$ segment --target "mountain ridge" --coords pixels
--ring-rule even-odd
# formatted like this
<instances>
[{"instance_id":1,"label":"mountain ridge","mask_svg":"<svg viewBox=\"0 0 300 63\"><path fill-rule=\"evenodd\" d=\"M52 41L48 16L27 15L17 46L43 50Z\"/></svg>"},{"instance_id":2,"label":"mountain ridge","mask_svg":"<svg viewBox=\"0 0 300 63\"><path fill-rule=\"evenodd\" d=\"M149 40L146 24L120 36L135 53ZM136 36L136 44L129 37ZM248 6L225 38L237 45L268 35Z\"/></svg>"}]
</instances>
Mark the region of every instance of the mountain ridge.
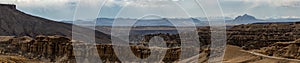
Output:
<instances>
[{"instance_id":1,"label":"mountain ridge","mask_svg":"<svg viewBox=\"0 0 300 63\"><path fill-rule=\"evenodd\" d=\"M83 33L86 31L95 31L96 42L101 43L110 43L110 35L105 34L101 32L86 28L78 26L74 26L71 24L60 22L54 21L39 17L30 15L20 11L16 9L16 5L10 4L0 4L0 35L3 36L31 36L33 37L39 35L59 35L66 36L72 39L73 35L76 35L76 40L85 41L93 37L89 37L89 34L87 33ZM72 27L75 27L81 30L72 30ZM72 32L79 33L81 34L72 34Z\"/></svg>"}]
</instances>

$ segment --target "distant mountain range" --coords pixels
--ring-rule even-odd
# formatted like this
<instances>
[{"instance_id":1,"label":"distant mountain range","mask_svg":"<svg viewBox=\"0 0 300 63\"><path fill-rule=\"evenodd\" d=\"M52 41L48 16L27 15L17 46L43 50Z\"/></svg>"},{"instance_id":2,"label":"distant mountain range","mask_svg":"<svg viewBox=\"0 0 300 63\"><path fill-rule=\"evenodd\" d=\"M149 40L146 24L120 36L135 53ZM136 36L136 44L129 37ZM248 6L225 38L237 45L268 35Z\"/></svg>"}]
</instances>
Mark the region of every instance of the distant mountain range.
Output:
<instances>
[{"instance_id":1,"label":"distant mountain range","mask_svg":"<svg viewBox=\"0 0 300 63\"><path fill-rule=\"evenodd\" d=\"M170 18L152 19L138 19L120 18L115 18L117 19L111 18L97 18L96 21L96 25L99 26L112 26L114 20L120 20L124 21L124 24L118 26L130 26L130 24L126 24L126 22L131 21L137 21L134 26L175 26L169 21L172 21L174 23L182 23L183 25L192 26L191 24L184 24L187 23L195 23L197 27L198 26L209 26L209 23L207 18L202 18L198 17L200 18ZM227 25L235 25L244 24L257 23L261 22L265 23L270 22L291 22L300 21L300 18L287 18L269 19L258 19L253 16L247 14L243 14L245 15L237 16L237 17L233 19L228 17L224 17L225 21ZM74 21L62 21L67 23L71 23Z\"/></svg>"},{"instance_id":2,"label":"distant mountain range","mask_svg":"<svg viewBox=\"0 0 300 63\"><path fill-rule=\"evenodd\" d=\"M70 38L74 37L71 35L79 35L74 38L79 38L75 40L79 40L83 41L88 40L85 38L91 38L88 33L84 32L87 31L95 31L96 39L97 42L100 43L110 43L110 35L105 34L101 32L86 28L77 26L73 26L81 30L72 30L72 24L65 23L61 22L54 21L38 17L30 15L29 15L18 10L17 10L15 5L5 4L0 4L0 36L31 36L33 37L39 35L58 35L65 36L69 38ZM72 32L76 33L78 34L72 34Z\"/></svg>"},{"instance_id":3,"label":"distant mountain range","mask_svg":"<svg viewBox=\"0 0 300 63\"><path fill-rule=\"evenodd\" d=\"M119 26L128 26L132 25L127 23L129 22L138 21L133 25L136 26L172 26L179 23L183 25L193 26L191 25L194 25L190 23L193 23L198 26L208 26L208 22L206 21L201 21L198 19L194 18L190 18L178 19L172 18L168 19L170 18L154 19L136 19L120 18L114 19L112 18L97 18L96 21L96 25L99 26L112 26L114 21L115 20L123 20L120 22L125 22L121 25L116 25ZM71 21L63 21L61 22L72 23L72 21Z\"/></svg>"}]
</instances>

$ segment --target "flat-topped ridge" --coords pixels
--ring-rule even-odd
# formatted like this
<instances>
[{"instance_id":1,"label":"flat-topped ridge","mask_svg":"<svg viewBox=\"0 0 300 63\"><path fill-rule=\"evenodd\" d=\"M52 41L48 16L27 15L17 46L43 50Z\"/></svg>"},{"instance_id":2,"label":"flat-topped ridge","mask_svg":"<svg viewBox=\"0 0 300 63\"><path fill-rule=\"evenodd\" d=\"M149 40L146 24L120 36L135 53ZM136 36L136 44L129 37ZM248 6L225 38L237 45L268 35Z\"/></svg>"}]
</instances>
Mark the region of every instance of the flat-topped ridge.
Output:
<instances>
[{"instance_id":1,"label":"flat-topped ridge","mask_svg":"<svg viewBox=\"0 0 300 63\"><path fill-rule=\"evenodd\" d=\"M0 4L0 8L3 7L7 7L12 9L16 9L16 5L12 4Z\"/></svg>"}]
</instances>

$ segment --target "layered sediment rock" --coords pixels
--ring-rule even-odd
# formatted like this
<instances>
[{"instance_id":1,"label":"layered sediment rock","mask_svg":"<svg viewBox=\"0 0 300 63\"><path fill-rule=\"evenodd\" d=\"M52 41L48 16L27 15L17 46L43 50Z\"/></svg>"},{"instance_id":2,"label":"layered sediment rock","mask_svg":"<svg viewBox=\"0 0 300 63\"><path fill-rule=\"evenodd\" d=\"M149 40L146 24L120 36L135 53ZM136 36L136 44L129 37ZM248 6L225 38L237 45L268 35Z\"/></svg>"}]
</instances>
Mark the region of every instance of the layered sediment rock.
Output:
<instances>
[{"instance_id":1,"label":"layered sediment rock","mask_svg":"<svg viewBox=\"0 0 300 63\"><path fill-rule=\"evenodd\" d=\"M82 42L71 40L68 38L61 36L46 36L40 35L38 36L33 38L28 36L18 37L10 37L4 36L0 37L0 39L7 39L5 40L0 41L0 54L9 55L20 55L30 59L43 61L46 62L68 62L73 63L78 61L75 60L77 56L77 58L81 58L85 59L97 57L96 56L95 54L98 54L103 62L120 62L120 61L116 55L113 48L113 45L105 44L100 44L96 45L96 49L91 49L94 45L89 44ZM142 58L146 58L151 54L150 49L146 46L130 46L132 51L121 51L124 53L131 53L133 52L137 57ZM169 48L165 49L167 50L166 54L164 57L163 61L166 62L171 62L178 61L180 53L180 48ZM84 50L76 50L76 55L73 48L73 46L80 48ZM123 48L125 47L121 46L119 47ZM98 53L93 53L96 51ZM93 60L88 60L91 61Z\"/></svg>"},{"instance_id":2,"label":"layered sediment rock","mask_svg":"<svg viewBox=\"0 0 300 63\"><path fill-rule=\"evenodd\" d=\"M274 43L279 42L286 42L293 41L299 38L300 38L300 31L299 33L300 27L299 29L300 24L296 23L279 23L257 24L253 24L241 25L235 26L229 29L228 30L228 36L227 40L228 44L236 45L244 48L245 49L256 49L260 48L265 47Z\"/></svg>"},{"instance_id":3,"label":"layered sediment rock","mask_svg":"<svg viewBox=\"0 0 300 63\"><path fill-rule=\"evenodd\" d=\"M286 42L293 41L299 38L300 38L300 23L298 22L289 22L285 23L262 23L250 24L233 26L233 27L227 29L227 43L231 45L234 45L239 46L244 48L242 49L257 49L268 46L274 43L279 42ZM142 42L148 42L151 38L155 36L159 36L163 38L167 43L169 47L175 47L171 45L180 46L180 45L181 42L179 34L150 34L144 36L144 41ZM201 45L202 46L210 44L211 39L210 38L210 28L208 27L200 27L199 29L198 27L198 32L199 38Z\"/></svg>"},{"instance_id":4,"label":"layered sediment rock","mask_svg":"<svg viewBox=\"0 0 300 63\"><path fill-rule=\"evenodd\" d=\"M22 36L24 37L12 38L8 40L10 41L2 42L1 41L1 45L7 45L5 46L1 46L1 48L4 48L1 51L2 54L9 54L18 55L22 55L29 58L34 59L46 59L51 62L56 61L56 60L65 56L72 56L72 43L69 41L72 41L68 38L67 38L60 36L38 36L34 38L33 38L26 36Z\"/></svg>"}]
</instances>

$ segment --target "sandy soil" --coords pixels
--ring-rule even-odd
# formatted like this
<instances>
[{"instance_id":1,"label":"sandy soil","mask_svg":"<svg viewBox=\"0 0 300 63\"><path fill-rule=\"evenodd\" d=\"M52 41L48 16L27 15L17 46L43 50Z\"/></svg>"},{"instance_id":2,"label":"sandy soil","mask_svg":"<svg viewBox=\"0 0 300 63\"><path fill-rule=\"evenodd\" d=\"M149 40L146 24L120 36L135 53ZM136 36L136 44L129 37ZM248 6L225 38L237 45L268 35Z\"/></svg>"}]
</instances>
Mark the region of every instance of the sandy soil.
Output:
<instances>
[{"instance_id":1,"label":"sandy soil","mask_svg":"<svg viewBox=\"0 0 300 63\"><path fill-rule=\"evenodd\" d=\"M32 60L21 56L17 56L5 55L0 55L0 63L45 63L37 60Z\"/></svg>"},{"instance_id":2,"label":"sandy soil","mask_svg":"<svg viewBox=\"0 0 300 63\"><path fill-rule=\"evenodd\" d=\"M300 63L300 61L289 60L277 58L270 57L266 56L253 53L244 51L239 47L230 45L227 45L227 46L224 58L224 63Z\"/></svg>"}]
</instances>

